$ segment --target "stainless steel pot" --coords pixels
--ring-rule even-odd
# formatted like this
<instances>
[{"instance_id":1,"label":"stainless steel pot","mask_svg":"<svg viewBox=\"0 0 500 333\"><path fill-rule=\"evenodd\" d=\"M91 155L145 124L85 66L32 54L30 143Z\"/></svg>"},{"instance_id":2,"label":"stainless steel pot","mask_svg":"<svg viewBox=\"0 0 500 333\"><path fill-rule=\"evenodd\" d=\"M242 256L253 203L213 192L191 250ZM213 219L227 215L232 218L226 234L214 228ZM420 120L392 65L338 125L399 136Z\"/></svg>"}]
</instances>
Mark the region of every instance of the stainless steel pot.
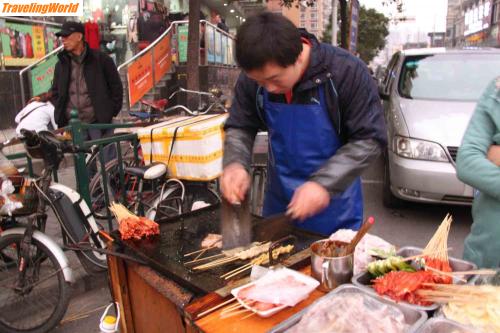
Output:
<instances>
[{"instance_id":1,"label":"stainless steel pot","mask_svg":"<svg viewBox=\"0 0 500 333\"><path fill-rule=\"evenodd\" d=\"M316 242L311 245L311 266L312 276L320 282L319 290L327 292L334 289L340 285L350 283L353 275L353 254L340 257L331 257L323 255L321 250L323 245L327 242L335 246L340 247L347 245L347 243L324 239Z\"/></svg>"}]
</instances>

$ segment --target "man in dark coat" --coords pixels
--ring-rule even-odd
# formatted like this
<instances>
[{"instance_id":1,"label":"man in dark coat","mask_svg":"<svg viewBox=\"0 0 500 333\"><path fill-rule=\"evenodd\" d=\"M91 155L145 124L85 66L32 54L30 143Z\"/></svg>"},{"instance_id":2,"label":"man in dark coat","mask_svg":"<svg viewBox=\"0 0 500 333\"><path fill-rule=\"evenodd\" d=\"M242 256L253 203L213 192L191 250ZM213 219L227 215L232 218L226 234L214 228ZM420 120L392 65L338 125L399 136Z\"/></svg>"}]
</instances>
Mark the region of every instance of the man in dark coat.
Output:
<instances>
[{"instance_id":1,"label":"man in dark coat","mask_svg":"<svg viewBox=\"0 0 500 333\"><path fill-rule=\"evenodd\" d=\"M342 49L318 42L314 36L297 28L283 16L265 12L247 19L238 30L236 42L236 58L243 71L235 85L235 96L225 128L224 168L220 187L225 198L232 203L240 203L248 192L250 180L249 172L254 141L257 131L264 129L268 131L269 141L268 181L263 211L265 216L286 212L295 219L299 227L323 234L329 234L341 228L359 229L363 216L363 202L360 176L386 147L386 131L383 112L376 87L365 64L359 59Z\"/></svg>"},{"instance_id":2,"label":"man in dark coat","mask_svg":"<svg viewBox=\"0 0 500 333\"><path fill-rule=\"evenodd\" d=\"M86 123L111 123L113 118L120 112L123 101L123 87L116 67L112 59L101 51L90 49L84 39L84 26L78 22L67 21L63 25L61 30L56 35L62 38L64 50L58 54L59 60L56 64L52 87L46 95L41 97L42 100L50 100L55 107L54 116L59 127L66 126L70 119L70 114L73 109L77 110L79 119ZM104 136L110 131L91 129L88 132L88 139L96 139Z\"/></svg>"}]
</instances>

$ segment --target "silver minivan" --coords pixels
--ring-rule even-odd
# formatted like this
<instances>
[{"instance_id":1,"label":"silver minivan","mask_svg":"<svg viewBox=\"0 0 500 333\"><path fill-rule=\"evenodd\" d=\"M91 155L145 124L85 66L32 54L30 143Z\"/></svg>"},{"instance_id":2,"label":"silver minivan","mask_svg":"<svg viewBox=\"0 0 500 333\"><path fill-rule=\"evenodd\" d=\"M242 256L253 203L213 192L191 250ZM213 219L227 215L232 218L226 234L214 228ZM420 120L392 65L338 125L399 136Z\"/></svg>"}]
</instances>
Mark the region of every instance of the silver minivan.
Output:
<instances>
[{"instance_id":1,"label":"silver minivan","mask_svg":"<svg viewBox=\"0 0 500 333\"><path fill-rule=\"evenodd\" d=\"M380 92L383 102L388 131L388 147L385 158L383 200L385 207L398 207L404 200L409 201L433 203L459 204L464 205L471 204L473 197L473 189L458 180L456 176L455 161L457 151L477 101L486 87L495 77L500 76L500 49L470 49L456 50L440 48L427 48L397 52L389 62L385 76L380 85Z\"/></svg>"}]
</instances>

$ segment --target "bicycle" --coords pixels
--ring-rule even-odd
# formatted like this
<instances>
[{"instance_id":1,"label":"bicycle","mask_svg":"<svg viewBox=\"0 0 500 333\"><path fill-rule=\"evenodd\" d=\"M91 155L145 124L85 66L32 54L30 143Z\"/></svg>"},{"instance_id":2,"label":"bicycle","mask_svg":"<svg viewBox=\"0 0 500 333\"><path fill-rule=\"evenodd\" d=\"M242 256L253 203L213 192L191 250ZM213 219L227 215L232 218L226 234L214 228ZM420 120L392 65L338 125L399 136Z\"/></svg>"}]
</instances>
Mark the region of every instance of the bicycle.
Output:
<instances>
[{"instance_id":1,"label":"bicycle","mask_svg":"<svg viewBox=\"0 0 500 333\"><path fill-rule=\"evenodd\" d=\"M0 331L8 333L39 333L48 332L58 324L66 312L70 296L70 285L73 281L73 273L68 260L61 247L45 233L47 218L47 207L51 208L61 228L65 248L76 251L79 260L86 271L92 274L104 271L107 267L106 256L103 252L105 245L100 236L100 230L93 217L88 206L78 193L61 184L52 183L52 173L58 169L65 153L75 153L83 151L67 142L60 141L52 132L43 132L37 133L23 130L23 142L28 153L33 158L39 158L43 160L44 169L40 177L31 181L29 186L25 190L32 194L27 210L11 212L16 225L3 231L0 236L0 285L4 288L0 288ZM25 223L19 223L18 220L25 219ZM4 217L2 222L8 218Z\"/></svg>"},{"instance_id":2,"label":"bicycle","mask_svg":"<svg viewBox=\"0 0 500 333\"><path fill-rule=\"evenodd\" d=\"M120 166L116 158L105 165L105 170L111 190L108 190L110 200L120 201L135 213L139 215L144 215L153 220L159 220L167 217L171 217L220 202L220 197L217 192L217 183L211 182L198 182L173 179L165 179L166 167L161 167L159 163L146 165L142 158L141 150L139 147L139 160L137 164L132 157L123 159L124 183L121 183ZM202 110L193 111L182 105L176 105L163 110L161 114L167 114L179 109L193 116L202 115L215 110L227 112L222 100L222 93L215 88L209 92L195 91L181 88L169 96L168 100L172 99L177 93L196 94L210 97L211 103ZM96 217L105 219L109 216L104 198L105 196L100 175L96 175L89 183L93 212ZM156 113L150 118L158 122L159 118ZM144 120L143 114L140 120ZM152 171L155 167L157 171Z\"/></svg>"}]
</instances>

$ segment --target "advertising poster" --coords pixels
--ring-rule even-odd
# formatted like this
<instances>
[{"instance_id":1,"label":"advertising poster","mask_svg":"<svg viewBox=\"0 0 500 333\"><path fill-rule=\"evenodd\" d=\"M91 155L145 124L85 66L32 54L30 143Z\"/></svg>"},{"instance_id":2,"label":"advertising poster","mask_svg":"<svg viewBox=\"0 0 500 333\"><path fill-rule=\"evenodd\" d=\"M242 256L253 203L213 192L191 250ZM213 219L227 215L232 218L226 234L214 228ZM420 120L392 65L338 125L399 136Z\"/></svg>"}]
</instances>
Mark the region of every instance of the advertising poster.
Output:
<instances>
[{"instance_id":1,"label":"advertising poster","mask_svg":"<svg viewBox=\"0 0 500 333\"><path fill-rule=\"evenodd\" d=\"M48 91L51 87L53 79L55 66L58 60L58 56L54 54L43 62L35 66L30 72L30 77L32 93L31 96L37 96Z\"/></svg>"},{"instance_id":2,"label":"advertising poster","mask_svg":"<svg viewBox=\"0 0 500 333\"><path fill-rule=\"evenodd\" d=\"M222 51L221 47L222 45L221 38L222 34L220 32L216 31L215 32L215 63L222 63Z\"/></svg>"},{"instance_id":3,"label":"advertising poster","mask_svg":"<svg viewBox=\"0 0 500 333\"><path fill-rule=\"evenodd\" d=\"M47 26L46 29L46 37L45 41L47 52L48 53L52 52L53 50L62 45L62 43L57 37L55 34L56 32L60 31L60 28Z\"/></svg>"},{"instance_id":4,"label":"advertising poster","mask_svg":"<svg viewBox=\"0 0 500 333\"><path fill-rule=\"evenodd\" d=\"M227 65L228 63L228 38L226 35L222 35L222 63Z\"/></svg>"},{"instance_id":5,"label":"advertising poster","mask_svg":"<svg viewBox=\"0 0 500 333\"><path fill-rule=\"evenodd\" d=\"M205 41L207 56L207 60L210 64L215 62L215 35L216 31L215 30L212 26L208 25L206 25L205 33L206 33L205 37Z\"/></svg>"},{"instance_id":6,"label":"advertising poster","mask_svg":"<svg viewBox=\"0 0 500 333\"><path fill-rule=\"evenodd\" d=\"M44 32L43 26L15 23L6 21L0 28L0 37L5 60L7 66L26 66L41 58L46 55Z\"/></svg>"},{"instance_id":7,"label":"advertising poster","mask_svg":"<svg viewBox=\"0 0 500 333\"><path fill-rule=\"evenodd\" d=\"M186 24L187 25L182 25L178 26L178 50L179 60L178 58L179 63L186 63L187 61L188 38L188 25Z\"/></svg>"},{"instance_id":8,"label":"advertising poster","mask_svg":"<svg viewBox=\"0 0 500 333\"><path fill-rule=\"evenodd\" d=\"M171 47L171 34L168 35L154 47L155 71L155 83L159 82L162 78L169 70L171 66L172 62Z\"/></svg>"},{"instance_id":9,"label":"advertising poster","mask_svg":"<svg viewBox=\"0 0 500 333\"><path fill-rule=\"evenodd\" d=\"M151 57L152 55L150 50L129 66L127 76L128 80L129 92L129 102L131 106L140 100L153 86L152 64Z\"/></svg>"}]
</instances>

